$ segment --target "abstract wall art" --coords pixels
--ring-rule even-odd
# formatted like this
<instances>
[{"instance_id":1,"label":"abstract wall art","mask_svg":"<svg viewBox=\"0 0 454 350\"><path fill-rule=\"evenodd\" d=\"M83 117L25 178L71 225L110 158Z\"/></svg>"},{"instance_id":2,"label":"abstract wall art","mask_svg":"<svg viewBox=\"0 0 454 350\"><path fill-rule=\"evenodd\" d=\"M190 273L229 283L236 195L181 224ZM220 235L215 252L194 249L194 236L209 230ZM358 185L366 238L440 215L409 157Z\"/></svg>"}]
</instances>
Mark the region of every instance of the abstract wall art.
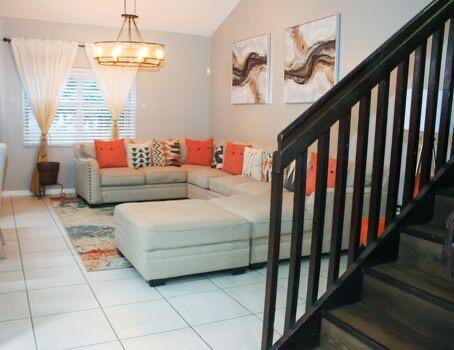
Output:
<instances>
[{"instance_id":1,"label":"abstract wall art","mask_svg":"<svg viewBox=\"0 0 454 350\"><path fill-rule=\"evenodd\" d=\"M338 38L339 15L335 15L289 28L285 31L284 87L284 103L310 103L314 102L330 89L337 80Z\"/></svg>"},{"instance_id":2,"label":"abstract wall art","mask_svg":"<svg viewBox=\"0 0 454 350\"><path fill-rule=\"evenodd\" d=\"M270 103L270 34L266 34L240 41L233 43L232 58L232 81L231 100L233 104L265 104Z\"/></svg>"}]
</instances>

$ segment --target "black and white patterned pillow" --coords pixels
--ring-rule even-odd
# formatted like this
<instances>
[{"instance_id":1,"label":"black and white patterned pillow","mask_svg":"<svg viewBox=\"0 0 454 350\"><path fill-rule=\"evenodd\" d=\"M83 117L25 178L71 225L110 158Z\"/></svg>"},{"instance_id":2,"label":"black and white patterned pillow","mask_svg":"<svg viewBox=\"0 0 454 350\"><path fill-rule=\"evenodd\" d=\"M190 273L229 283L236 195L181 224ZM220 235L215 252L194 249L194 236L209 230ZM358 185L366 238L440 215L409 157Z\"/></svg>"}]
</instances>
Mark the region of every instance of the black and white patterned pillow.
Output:
<instances>
[{"instance_id":1,"label":"black and white patterned pillow","mask_svg":"<svg viewBox=\"0 0 454 350\"><path fill-rule=\"evenodd\" d=\"M137 169L151 166L151 143L142 143L138 144L128 143L127 146L127 153L128 167Z\"/></svg>"},{"instance_id":2,"label":"black and white patterned pillow","mask_svg":"<svg viewBox=\"0 0 454 350\"><path fill-rule=\"evenodd\" d=\"M224 153L224 146L222 145L218 146L214 149L212 168L221 169L222 169L223 165Z\"/></svg>"}]
</instances>

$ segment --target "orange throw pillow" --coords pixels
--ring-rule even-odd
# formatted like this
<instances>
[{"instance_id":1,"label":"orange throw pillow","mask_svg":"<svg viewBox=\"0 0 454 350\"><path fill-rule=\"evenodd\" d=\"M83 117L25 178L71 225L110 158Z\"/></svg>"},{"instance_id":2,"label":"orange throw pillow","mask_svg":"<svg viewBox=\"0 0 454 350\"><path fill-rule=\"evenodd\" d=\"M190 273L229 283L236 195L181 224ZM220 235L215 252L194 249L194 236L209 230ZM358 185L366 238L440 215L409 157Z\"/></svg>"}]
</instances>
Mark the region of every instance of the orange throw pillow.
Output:
<instances>
[{"instance_id":1,"label":"orange throw pillow","mask_svg":"<svg viewBox=\"0 0 454 350\"><path fill-rule=\"evenodd\" d=\"M364 247L367 245L368 233L368 219L367 217L363 217L361 223L360 244L360 245ZM385 219L380 217L379 221L378 232L378 237L381 237L383 233L385 226Z\"/></svg>"},{"instance_id":2,"label":"orange throw pillow","mask_svg":"<svg viewBox=\"0 0 454 350\"><path fill-rule=\"evenodd\" d=\"M232 143L227 143L225 152L224 157L223 166L222 170L229 173L233 175L241 175L242 171L243 164L244 152L245 147L251 147L248 145L244 145Z\"/></svg>"},{"instance_id":3,"label":"orange throw pillow","mask_svg":"<svg viewBox=\"0 0 454 350\"><path fill-rule=\"evenodd\" d=\"M306 195L309 196L315 191L316 182L317 160L317 153L311 151L309 165L309 169L307 173L306 188ZM335 158L329 158L328 163L327 187L328 188L335 188L335 183L336 173L337 161Z\"/></svg>"},{"instance_id":4,"label":"orange throw pillow","mask_svg":"<svg viewBox=\"0 0 454 350\"><path fill-rule=\"evenodd\" d=\"M196 140L186 139L187 151L187 158L186 163L189 164L198 165L211 166L213 158L213 139L211 138L206 140Z\"/></svg>"},{"instance_id":5,"label":"orange throw pillow","mask_svg":"<svg viewBox=\"0 0 454 350\"><path fill-rule=\"evenodd\" d=\"M126 167L128 167L127 158L124 142L124 138L119 140L107 141L95 140L94 143L95 143L96 155L100 168Z\"/></svg>"}]
</instances>

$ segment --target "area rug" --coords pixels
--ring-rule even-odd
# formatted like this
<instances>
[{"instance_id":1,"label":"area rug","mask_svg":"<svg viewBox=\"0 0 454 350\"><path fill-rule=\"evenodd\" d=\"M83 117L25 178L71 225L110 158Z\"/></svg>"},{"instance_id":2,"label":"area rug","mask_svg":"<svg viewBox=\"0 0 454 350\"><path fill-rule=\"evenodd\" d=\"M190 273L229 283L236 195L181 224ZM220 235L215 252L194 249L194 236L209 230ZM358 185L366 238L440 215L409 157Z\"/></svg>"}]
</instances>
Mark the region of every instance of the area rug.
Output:
<instances>
[{"instance_id":1,"label":"area rug","mask_svg":"<svg viewBox=\"0 0 454 350\"><path fill-rule=\"evenodd\" d=\"M84 202L78 198L52 199L53 206L73 245L79 254L84 265L88 271L93 271L114 269L127 268L132 266L124 257L120 256L115 244L114 237L114 220L113 215L114 209L114 205L105 205L95 208L91 208Z\"/></svg>"}]
</instances>

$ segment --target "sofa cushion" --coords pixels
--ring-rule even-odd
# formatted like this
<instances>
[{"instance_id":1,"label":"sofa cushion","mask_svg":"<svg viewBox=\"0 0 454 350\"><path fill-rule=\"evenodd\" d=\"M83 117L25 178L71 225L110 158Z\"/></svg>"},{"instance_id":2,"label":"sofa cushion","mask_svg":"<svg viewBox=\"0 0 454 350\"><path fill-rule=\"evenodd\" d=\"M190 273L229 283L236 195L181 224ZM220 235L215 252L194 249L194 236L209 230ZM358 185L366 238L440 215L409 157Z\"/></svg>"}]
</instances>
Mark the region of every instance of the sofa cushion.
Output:
<instances>
[{"instance_id":1,"label":"sofa cushion","mask_svg":"<svg viewBox=\"0 0 454 350\"><path fill-rule=\"evenodd\" d=\"M211 166L212 168L221 169L222 169L223 165L224 153L224 147L223 145L219 145L215 148L214 149L213 156L213 160Z\"/></svg>"},{"instance_id":2,"label":"sofa cushion","mask_svg":"<svg viewBox=\"0 0 454 350\"><path fill-rule=\"evenodd\" d=\"M245 218L252 224L251 239L257 239L269 236L269 228L270 206L271 196L268 194L254 196L248 195L237 195L213 199L209 201L221 207ZM293 193L287 191L283 196L283 204L281 232L283 235L291 233L293 209ZM312 211L307 207L311 207L309 196L306 201L306 213L311 215L305 215L304 231L311 230L312 220Z\"/></svg>"},{"instance_id":3,"label":"sofa cushion","mask_svg":"<svg viewBox=\"0 0 454 350\"><path fill-rule=\"evenodd\" d=\"M181 163L180 158L180 143L179 139L175 139L163 140L153 139L152 144L152 154L153 162L154 166L162 166L160 167L169 166L180 166Z\"/></svg>"},{"instance_id":4,"label":"sofa cushion","mask_svg":"<svg viewBox=\"0 0 454 350\"><path fill-rule=\"evenodd\" d=\"M211 177L226 176L230 175L221 170L215 169L205 166L184 164L180 167L187 172L187 182L205 189L209 189L209 180Z\"/></svg>"},{"instance_id":5,"label":"sofa cushion","mask_svg":"<svg viewBox=\"0 0 454 350\"><path fill-rule=\"evenodd\" d=\"M149 167L152 165L151 153L151 143L147 142L143 143L130 143L126 144L127 156L128 166L135 169Z\"/></svg>"},{"instance_id":6,"label":"sofa cushion","mask_svg":"<svg viewBox=\"0 0 454 350\"><path fill-rule=\"evenodd\" d=\"M246 181L248 182L243 182L236 185L234 188L233 194L238 195L251 195L266 194L270 194L271 192L271 184L270 182L260 181ZM285 188L284 191L286 191Z\"/></svg>"},{"instance_id":7,"label":"sofa cushion","mask_svg":"<svg viewBox=\"0 0 454 350\"><path fill-rule=\"evenodd\" d=\"M125 142L123 138L118 140L103 141L101 140L94 140L96 151L96 158L99 164L99 168L108 168L127 167L128 165L125 147Z\"/></svg>"},{"instance_id":8,"label":"sofa cushion","mask_svg":"<svg viewBox=\"0 0 454 350\"><path fill-rule=\"evenodd\" d=\"M186 160L187 164L200 165L211 166L213 158L213 139L212 138L205 140L197 140L187 139L185 140L187 149L187 158Z\"/></svg>"},{"instance_id":9,"label":"sofa cushion","mask_svg":"<svg viewBox=\"0 0 454 350\"><path fill-rule=\"evenodd\" d=\"M246 182L251 182L256 180L243 176L237 176L230 175L226 176L218 177L213 177L209 179L209 190L228 196L234 194L236 184L237 185Z\"/></svg>"},{"instance_id":10,"label":"sofa cushion","mask_svg":"<svg viewBox=\"0 0 454 350\"><path fill-rule=\"evenodd\" d=\"M248 176L260 182L263 178L263 174L262 172L263 166L263 158L265 154L264 150L257 149L250 147L246 147L244 151L244 155L242 173L243 176Z\"/></svg>"},{"instance_id":11,"label":"sofa cushion","mask_svg":"<svg viewBox=\"0 0 454 350\"><path fill-rule=\"evenodd\" d=\"M167 167L146 167L140 170L145 174L145 180L146 184L156 184L177 183L181 183L186 182L187 178L187 172L182 169L178 167L169 166Z\"/></svg>"},{"instance_id":12,"label":"sofa cushion","mask_svg":"<svg viewBox=\"0 0 454 350\"><path fill-rule=\"evenodd\" d=\"M243 165L244 151L245 147L249 147L250 145L237 144L229 142L226 146L224 153L223 168L224 171L229 173L233 175L240 175L242 172Z\"/></svg>"},{"instance_id":13,"label":"sofa cushion","mask_svg":"<svg viewBox=\"0 0 454 350\"><path fill-rule=\"evenodd\" d=\"M100 169L101 185L105 187L116 186L122 186L145 185L145 174L140 170L134 169L127 167L123 167L121 168L110 168Z\"/></svg>"},{"instance_id":14,"label":"sofa cushion","mask_svg":"<svg viewBox=\"0 0 454 350\"><path fill-rule=\"evenodd\" d=\"M123 230L132 234L136 243L145 251L182 248L219 243L239 241L249 241L250 223L242 217L205 200L179 200L177 201L170 201L122 204L115 207L115 222Z\"/></svg>"}]
</instances>

